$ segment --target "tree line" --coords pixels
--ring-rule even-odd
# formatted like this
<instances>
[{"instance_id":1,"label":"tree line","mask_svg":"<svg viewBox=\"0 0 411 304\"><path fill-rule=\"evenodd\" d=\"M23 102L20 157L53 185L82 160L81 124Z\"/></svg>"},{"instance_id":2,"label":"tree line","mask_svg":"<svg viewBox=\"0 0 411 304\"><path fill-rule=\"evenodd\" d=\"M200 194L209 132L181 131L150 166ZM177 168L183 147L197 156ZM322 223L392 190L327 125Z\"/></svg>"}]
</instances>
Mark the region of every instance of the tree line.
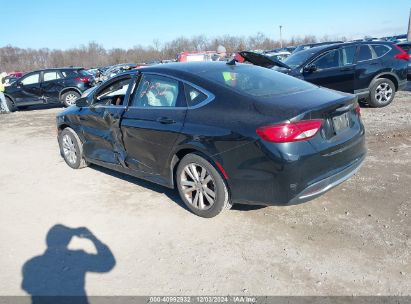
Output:
<instances>
[{"instance_id":1,"label":"tree line","mask_svg":"<svg viewBox=\"0 0 411 304\"><path fill-rule=\"evenodd\" d=\"M82 45L78 47L64 50L44 48L38 49L33 49L29 48L25 49L8 45L0 48L0 71L28 71L45 68L69 66L79 66L88 68L111 65L122 63L148 63L152 61L175 59L180 52L187 51L191 52L196 51L216 50L219 44L225 46L227 53L231 53L243 50L267 50L280 47L280 41L272 39L261 33L247 37L227 35L218 37L209 38L204 35L194 36L190 38L184 37L180 37L168 42L162 43L157 39L153 40L152 44L148 46L137 45L129 49L116 48L106 49L101 45L96 42L91 42L86 45ZM309 35L302 37L295 37L283 41L283 46L297 45L307 43L312 43L330 40L348 40L344 37L332 37L326 36L319 38L313 35Z\"/></svg>"}]
</instances>

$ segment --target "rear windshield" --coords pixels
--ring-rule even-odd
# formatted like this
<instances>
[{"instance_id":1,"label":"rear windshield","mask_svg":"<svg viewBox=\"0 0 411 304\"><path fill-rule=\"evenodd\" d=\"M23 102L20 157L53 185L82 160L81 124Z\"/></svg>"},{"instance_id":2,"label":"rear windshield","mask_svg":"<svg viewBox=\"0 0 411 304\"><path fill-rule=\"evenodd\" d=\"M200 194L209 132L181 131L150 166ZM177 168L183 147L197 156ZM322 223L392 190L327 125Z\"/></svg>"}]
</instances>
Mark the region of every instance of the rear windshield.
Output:
<instances>
[{"instance_id":1,"label":"rear windshield","mask_svg":"<svg viewBox=\"0 0 411 304\"><path fill-rule=\"evenodd\" d=\"M247 94L258 97L277 95L285 94L303 91L311 89L315 87L307 82L295 78L266 68L243 64L239 64L232 68L202 72L201 76L211 81L232 89L243 94Z\"/></svg>"}]
</instances>

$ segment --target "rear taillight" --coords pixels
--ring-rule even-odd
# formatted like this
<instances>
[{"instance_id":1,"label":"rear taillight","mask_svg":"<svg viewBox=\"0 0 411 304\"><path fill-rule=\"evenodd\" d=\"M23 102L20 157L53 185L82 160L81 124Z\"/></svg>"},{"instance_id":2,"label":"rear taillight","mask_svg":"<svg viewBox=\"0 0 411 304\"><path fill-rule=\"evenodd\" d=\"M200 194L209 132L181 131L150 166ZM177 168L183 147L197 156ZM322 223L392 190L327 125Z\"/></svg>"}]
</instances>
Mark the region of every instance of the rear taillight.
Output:
<instances>
[{"instance_id":1,"label":"rear taillight","mask_svg":"<svg viewBox=\"0 0 411 304\"><path fill-rule=\"evenodd\" d=\"M260 127L255 131L263 140L271 142L280 143L292 142L306 140L315 136L321 127L323 120L317 119L319 120L307 120L296 122L279 124Z\"/></svg>"},{"instance_id":2,"label":"rear taillight","mask_svg":"<svg viewBox=\"0 0 411 304\"><path fill-rule=\"evenodd\" d=\"M395 58L408 61L410 59L410 55L406 52L399 46L398 45L394 45L400 52L400 53L395 55Z\"/></svg>"},{"instance_id":3,"label":"rear taillight","mask_svg":"<svg viewBox=\"0 0 411 304\"><path fill-rule=\"evenodd\" d=\"M361 108L359 104L357 103L355 107L355 113L359 115L357 116L361 116Z\"/></svg>"},{"instance_id":4,"label":"rear taillight","mask_svg":"<svg viewBox=\"0 0 411 304\"><path fill-rule=\"evenodd\" d=\"M90 81L89 77L76 77L75 80L78 81L85 83L89 82Z\"/></svg>"}]
</instances>

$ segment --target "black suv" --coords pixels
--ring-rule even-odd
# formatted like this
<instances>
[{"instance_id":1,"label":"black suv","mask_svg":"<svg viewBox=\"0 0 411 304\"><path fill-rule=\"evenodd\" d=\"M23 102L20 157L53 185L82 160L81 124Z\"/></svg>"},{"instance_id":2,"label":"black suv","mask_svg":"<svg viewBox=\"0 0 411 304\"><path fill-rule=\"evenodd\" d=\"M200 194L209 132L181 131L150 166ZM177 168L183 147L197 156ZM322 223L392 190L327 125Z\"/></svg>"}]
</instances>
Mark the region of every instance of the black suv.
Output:
<instances>
[{"instance_id":1,"label":"black suv","mask_svg":"<svg viewBox=\"0 0 411 304\"><path fill-rule=\"evenodd\" d=\"M341 43L316 47L294 53L282 62L253 52L240 52L241 58L254 64L274 69L279 71L321 86L344 92L356 94L361 100L366 100L371 107L382 107L391 103L394 98L395 92L405 87L407 79L407 63L409 56L405 51L398 46L390 42L373 42L361 42Z\"/></svg>"},{"instance_id":2,"label":"black suv","mask_svg":"<svg viewBox=\"0 0 411 304\"><path fill-rule=\"evenodd\" d=\"M4 93L10 110L13 111L19 108L23 108L32 105L61 103L67 106L73 105L83 92L92 86L93 79L92 75L88 73L82 68L55 68L29 72L6 88Z\"/></svg>"}]
</instances>

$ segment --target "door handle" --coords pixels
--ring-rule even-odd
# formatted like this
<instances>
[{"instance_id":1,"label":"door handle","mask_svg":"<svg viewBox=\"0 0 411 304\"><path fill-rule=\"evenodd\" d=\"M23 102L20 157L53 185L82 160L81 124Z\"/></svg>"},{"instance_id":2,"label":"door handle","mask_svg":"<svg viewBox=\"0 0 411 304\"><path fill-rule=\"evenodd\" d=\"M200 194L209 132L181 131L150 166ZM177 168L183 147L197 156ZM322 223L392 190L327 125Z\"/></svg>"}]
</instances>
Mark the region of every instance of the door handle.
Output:
<instances>
[{"instance_id":1,"label":"door handle","mask_svg":"<svg viewBox=\"0 0 411 304\"><path fill-rule=\"evenodd\" d=\"M347 67L345 68L341 68L340 71L350 71L354 69L351 67Z\"/></svg>"},{"instance_id":2,"label":"door handle","mask_svg":"<svg viewBox=\"0 0 411 304\"><path fill-rule=\"evenodd\" d=\"M162 124L173 124L177 122L175 121L174 120L167 117L160 117L159 119L158 117L156 121Z\"/></svg>"}]
</instances>

